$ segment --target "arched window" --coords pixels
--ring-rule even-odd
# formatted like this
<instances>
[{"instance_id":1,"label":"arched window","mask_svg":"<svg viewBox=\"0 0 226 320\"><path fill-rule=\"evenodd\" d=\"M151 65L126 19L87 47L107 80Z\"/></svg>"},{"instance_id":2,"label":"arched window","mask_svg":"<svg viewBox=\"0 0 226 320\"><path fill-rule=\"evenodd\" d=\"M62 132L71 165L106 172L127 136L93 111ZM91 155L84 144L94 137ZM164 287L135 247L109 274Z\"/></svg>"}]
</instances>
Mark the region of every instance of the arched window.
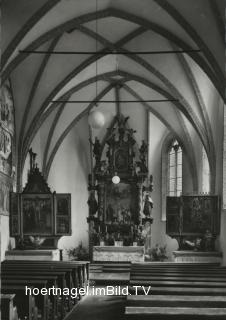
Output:
<instances>
[{"instance_id":1,"label":"arched window","mask_svg":"<svg viewBox=\"0 0 226 320\"><path fill-rule=\"evenodd\" d=\"M168 195L171 196L179 196L182 192L182 149L177 140L174 140L170 147L168 154Z\"/></svg>"},{"instance_id":2,"label":"arched window","mask_svg":"<svg viewBox=\"0 0 226 320\"><path fill-rule=\"evenodd\" d=\"M207 193L211 192L210 191L210 170L208 158L204 148L203 146L202 151L202 192Z\"/></svg>"}]
</instances>

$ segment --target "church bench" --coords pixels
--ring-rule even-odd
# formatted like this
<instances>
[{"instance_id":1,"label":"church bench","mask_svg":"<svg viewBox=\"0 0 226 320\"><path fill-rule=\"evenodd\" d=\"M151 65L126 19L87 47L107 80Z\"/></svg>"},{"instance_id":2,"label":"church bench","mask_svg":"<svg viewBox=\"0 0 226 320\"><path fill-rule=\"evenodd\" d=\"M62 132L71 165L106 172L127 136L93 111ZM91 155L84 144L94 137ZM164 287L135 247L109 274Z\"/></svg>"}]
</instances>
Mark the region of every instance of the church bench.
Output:
<instances>
[{"instance_id":1,"label":"church bench","mask_svg":"<svg viewBox=\"0 0 226 320\"><path fill-rule=\"evenodd\" d=\"M166 270L162 271L158 270L141 271L133 271L132 269L131 273L132 277L134 275L145 275L143 276L150 275L180 275L185 276L183 275L198 276L206 275L209 276L215 276L217 275L223 278L225 278L226 276L226 271L220 271L217 270L213 272L207 271L185 271L174 271Z\"/></svg>"},{"instance_id":2,"label":"church bench","mask_svg":"<svg viewBox=\"0 0 226 320\"><path fill-rule=\"evenodd\" d=\"M30 262L32 264L39 264L55 266L65 266L72 267L81 272L81 278L83 279L84 285L89 279L89 266L90 262L88 261L33 261L19 260L21 261L16 261L22 264L25 264Z\"/></svg>"},{"instance_id":3,"label":"church bench","mask_svg":"<svg viewBox=\"0 0 226 320\"><path fill-rule=\"evenodd\" d=\"M142 274L153 273L160 273L165 274L163 273L168 273L175 274L173 273L184 274L204 274L202 273L209 274L214 274L218 273L222 275L226 275L226 270L175 270L177 269L173 270L166 269L164 270L156 270L150 269L148 270L131 270L131 274L142 273Z\"/></svg>"},{"instance_id":4,"label":"church bench","mask_svg":"<svg viewBox=\"0 0 226 320\"><path fill-rule=\"evenodd\" d=\"M225 266L221 266L220 264L210 264L204 263L206 264L191 263L185 264L181 263L177 263L169 264L163 262L159 264L145 262L145 264L134 264L134 262L131 266L131 268L144 268L142 269L149 268L171 268L191 268L202 269L206 268L211 269L221 268L225 268Z\"/></svg>"},{"instance_id":5,"label":"church bench","mask_svg":"<svg viewBox=\"0 0 226 320\"><path fill-rule=\"evenodd\" d=\"M189 268L193 267L198 268L206 268L204 267L211 268L217 268L222 266L218 263L219 264L213 264L205 263L201 264L197 263L167 263L163 262L157 263L153 262L147 263L149 262L143 262L145 263L135 264L137 263L132 263L132 268L140 268L140 267L144 268L148 268L152 267L157 268L155 267L162 268L172 268L176 267L183 268Z\"/></svg>"},{"instance_id":6,"label":"church bench","mask_svg":"<svg viewBox=\"0 0 226 320\"><path fill-rule=\"evenodd\" d=\"M46 274L47 275L59 276L59 279L62 279L62 275L64 275L63 280L64 285L71 285L72 279L71 280L71 275L72 269L70 268L52 268L51 266L31 265L9 265L5 266L2 266L2 271L5 272L12 272L16 270L17 270L20 272L26 271L28 272L30 271L34 273L37 272L44 275Z\"/></svg>"},{"instance_id":7,"label":"church bench","mask_svg":"<svg viewBox=\"0 0 226 320\"><path fill-rule=\"evenodd\" d=\"M69 291L73 287L73 283L70 274L72 269L68 268L62 272L62 268L57 268L51 269L46 266L43 269L40 265L39 267L23 265L24 266L18 265L13 266L4 266L2 273L4 277L10 277L16 279L45 279L49 281L54 279L56 281L53 283L48 283L48 287L52 286L61 288L61 289L65 288L69 288ZM58 310L61 314L65 315L67 311L69 311L73 307L76 300L66 296L58 297L60 296L51 296L53 304L54 311Z\"/></svg>"},{"instance_id":8,"label":"church bench","mask_svg":"<svg viewBox=\"0 0 226 320\"><path fill-rule=\"evenodd\" d=\"M89 262L82 262L78 261L74 262L50 261L22 261L14 260L12 261L3 261L2 265L4 272L12 273L19 270L19 273L22 274L25 272L28 274L32 272L34 273L38 272L39 276L41 273L45 279L45 275L52 274L58 275L61 272L66 272L66 277L65 275L66 280L65 284L61 286L69 289L73 288L77 288L84 287L85 284L88 284L89 270ZM70 297L64 297L63 295L63 300L64 312L69 311L73 307L77 300Z\"/></svg>"},{"instance_id":9,"label":"church bench","mask_svg":"<svg viewBox=\"0 0 226 320\"><path fill-rule=\"evenodd\" d=\"M139 319L148 319L152 317L155 319L196 319L197 317L203 319L224 319L226 315L226 268L214 265L198 264L164 264L149 264L145 265L141 264L132 265L131 270L129 286L129 291L132 295L137 293L140 296L128 296L125 312L126 319L137 319L139 313ZM147 296L146 296L142 286L147 290L151 286ZM135 286L141 286L137 289Z\"/></svg>"},{"instance_id":10,"label":"church bench","mask_svg":"<svg viewBox=\"0 0 226 320\"><path fill-rule=\"evenodd\" d=\"M182 273L189 274L204 274L202 273L209 274L214 274L218 273L224 275L226 274L226 270L216 269L218 270L173 270L167 269L161 270L162 269L153 270L155 269L151 269L147 270L131 270L131 273L134 274L140 273L144 274L153 273L160 273L164 274L165 273L169 273L174 274L172 273L184 274Z\"/></svg>"},{"instance_id":11,"label":"church bench","mask_svg":"<svg viewBox=\"0 0 226 320\"><path fill-rule=\"evenodd\" d=\"M210 296L215 295L226 296L226 290L225 288L207 287L193 287L195 286L187 287L173 287L163 286L155 287L156 286L150 288L149 295L157 295L155 294L162 295L212 295ZM130 283L129 288L129 293L131 294L135 294L135 287L133 286L141 286L144 284L140 284L136 283L132 285ZM142 288L138 288L136 292L140 295L144 295L144 292ZM149 285L147 286L143 285L147 292Z\"/></svg>"},{"instance_id":12,"label":"church bench","mask_svg":"<svg viewBox=\"0 0 226 320\"><path fill-rule=\"evenodd\" d=\"M126 307L125 311L125 315L129 317L129 319L142 319L150 319L150 317L154 317L154 319L191 319L195 319L192 317L204 319L210 319L210 317L213 319L225 319L226 315L226 308L211 308L179 307Z\"/></svg>"},{"instance_id":13,"label":"church bench","mask_svg":"<svg viewBox=\"0 0 226 320\"><path fill-rule=\"evenodd\" d=\"M32 281L41 280L47 280L47 287L58 287L58 277L52 274L46 275L48 274L40 274L40 272L33 273L28 270L21 273L18 269L15 274L14 270L12 274L12 272L6 272L2 271L2 280L5 281L10 282L7 280L13 280L15 281L20 280L24 280L25 282L28 280L34 280ZM59 302L59 297L57 296L51 295L50 298L51 304L52 302L53 313L56 314L58 309L59 309L58 300ZM39 300L39 297L36 298Z\"/></svg>"},{"instance_id":14,"label":"church bench","mask_svg":"<svg viewBox=\"0 0 226 320\"><path fill-rule=\"evenodd\" d=\"M155 268L137 269L139 268L133 269L132 267L131 271L132 273L141 272L145 273L146 272L171 272L171 273L175 272L179 272L184 273L182 272L191 273L203 273L201 272L210 273L214 273L218 272L224 274L225 274L226 270L226 269L222 268L211 269L207 268L205 269L204 267L203 269L199 268L191 268L187 269L183 268Z\"/></svg>"},{"instance_id":15,"label":"church bench","mask_svg":"<svg viewBox=\"0 0 226 320\"><path fill-rule=\"evenodd\" d=\"M17 309L14 302L15 294L1 294L1 319L4 320L18 320L18 316Z\"/></svg>"},{"instance_id":16,"label":"church bench","mask_svg":"<svg viewBox=\"0 0 226 320\"><path fill-rule=\"evenodd\" d=\"M1 286L1 290L2 294L11 294L13 291L14 297L14 302L17 309L17 312L19 319L28 319L37 320L38 318L38 309L36 305L35 297L32 295L25 295L25 289L24 285L8 284L6 285L2 283Z\"/></svg>"},{"instance_id":17,"label":"church bench","mask_svg":"<svg viewBox=\"0 0 226 320\"><path fill-rule=\"evenodd\" d=\"M212 282L200 281L201 280L193 281L158 281L154 280L150 281L146 280L142 279L144 280L132 280L130 281L130 285L143 285L147 286L150 285L153 287L158 287L162 286L167 287L167 286L172 287L182 287L180 288L187 287L203 287L201 288L210 287L225 288L226 291L226 283L222 282L215 282L217 281Z\"/></svg>"},{"instance_id":18,"label":"church bench","mask_svg":"<svg viewBox=\"0 0 226 320\"><path fill-rule=\"evenodd\" d=\"M16 261L14 260L13 260L4 261L3 265L22 265L26 265L40 267L41 265L43 269L46 265L50 268L67 268L72 270L73 271L74 285L76 287L83 287L88 284L89 276L89 262L85 261L39 261L19 260Z\"/></svg>"},{"instance_id":19,"label":"church bench","mask_svg":"<svg viewBox=\"0 0 226 320\"><path fill-rule=\"evenodd\" d=\"M191 305L195 307L217 307L222 308L222 307L226 308L226 296L208 296L186 295L150 295L144 296L140 295L138 296L128 296L127 299L127 306L169 306L182 307Z\"/></svg>"},{"instance_id":20,"label":"church bench","mask_svg":"<svg viewBox=\"0 0 226 320\"><path fill-rule=\"evenodd\" d=\"M165 316L166 320L170 316L178 317L176 318L182 317L184 320L184 316L191 317L191 316L214 317L214 319L218 319L223 318L226 314L226 297L220 296L197 296L183 295L185 296L173 295L169 296L163 295L152 295L148 296L127 296L127 304L125 312L129 317L134 316L139 314L139 319L146 316L148 319L150 315L157 316Z\"/></svg>"},{"instance_id":21,"label":"church bench","mask_svg":"<svg viewBox=\"0 0 226 320\"><path fill-rule=\"evenodd\" d=\"M68 267L61 266L57 267L54 267L50 265L34 264L20 264L15 263L11 264L3 264L2 269L5 272L9 272L11 269L12 273L14 270L25 271L29 272L30 271L41 273L45 275L49 274L58 276L62 281L62 287L66 287L71 288L78 285L78 283L73 281L72 272L74 271L72 268ZM64 277L62 278L62 274L64 274Z\"/></svg>"},{"instance_id":22,"label":"church bench","mask_svg":"<svg viewBox=\"0 0 226 320\"><path fill-rule=\"evenodd\" d=\"M48 288L48 280L42 279L9 279L3 278L1 282L2 286L4 289L3 290L7 289L7 286L13 287L13 288L19 285L20 287L23 286L23 292L26 297L25 291L25 287L32 288L38 288L40 289L44 288ZM35 296L35 301L43 320L48 320L49 318L49 314L54 311L52 310L52 304L50 298L47 293L47 295L41 295ZM20 310L23 310L24 306L24 301L22 304L21 302L21 306ZM17 303L18 313L19 311L19 306ZM56 316L54 313L54 318L55 320Z\"/></svg>"},{"instance_id":23,"label":"church bench","mask_svg":"<svg viewBox=\"0 0 226 320\"><path fill-rule=\"evenodd\" d=\"M226 284L226 276L225 278L221 277L218 276L218 277L207 276L203 275L203 277L198 276L194 277L195 276L176 275L171 276L159 275L158 276L154 275L146 275L148 276L140 275L133 275L132 280L137 280L156 281L162 281L160 280L169 281L191 281L195 281L199 280L207 282L225 282Z\"/></svg>"}]
</instances>

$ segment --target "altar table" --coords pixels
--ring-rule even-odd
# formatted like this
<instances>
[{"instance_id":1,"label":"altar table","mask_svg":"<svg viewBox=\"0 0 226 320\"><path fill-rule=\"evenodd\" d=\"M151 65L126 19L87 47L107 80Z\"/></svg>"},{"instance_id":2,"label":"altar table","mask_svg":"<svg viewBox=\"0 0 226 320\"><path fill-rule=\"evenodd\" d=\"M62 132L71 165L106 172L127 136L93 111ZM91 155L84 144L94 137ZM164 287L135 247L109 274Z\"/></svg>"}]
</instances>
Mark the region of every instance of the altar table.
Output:
<instances>
[{"instance_id":1,"label":"altar table","mask_svg":"<svg viewBox=\"0 0 226 320\"><path fill-rule=\"evenodd\" d=\"M98 262L105 261L117 261L144 262L144 247L142 246L94 246L93 249L93 261L100 261Z\"/></svg>"}]
</instances>

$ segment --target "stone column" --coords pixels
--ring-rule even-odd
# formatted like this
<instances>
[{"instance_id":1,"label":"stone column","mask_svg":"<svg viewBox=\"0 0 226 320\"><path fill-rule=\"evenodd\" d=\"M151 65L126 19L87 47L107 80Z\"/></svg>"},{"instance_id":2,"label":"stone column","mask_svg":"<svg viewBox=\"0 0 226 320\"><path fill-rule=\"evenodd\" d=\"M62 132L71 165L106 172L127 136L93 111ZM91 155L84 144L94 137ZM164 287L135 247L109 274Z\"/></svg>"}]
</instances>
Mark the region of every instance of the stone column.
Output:
<instances>
[{"instance_id":1,"label":"stone column","mask_svg":"<svg viewBox=\"0 0 226 320\"><path fill-rule=\"evenodd\" d=\"M223 265L226 266L226 105L224 105L224 126L223 145L223 173L222 196L222 204L221 217L220 240L220 248L223 254Z\"/></svg>"},{"instance_id":2,"label":"stone column","mask_svg":"<svg viewBox=\"0 0 226 320\"><path fill-rule=\"evenodd\" d=\"M224 131L223 148L223 209L225 212L226 208L226 104L224 107Z\"/></svg>"}]
</instances>

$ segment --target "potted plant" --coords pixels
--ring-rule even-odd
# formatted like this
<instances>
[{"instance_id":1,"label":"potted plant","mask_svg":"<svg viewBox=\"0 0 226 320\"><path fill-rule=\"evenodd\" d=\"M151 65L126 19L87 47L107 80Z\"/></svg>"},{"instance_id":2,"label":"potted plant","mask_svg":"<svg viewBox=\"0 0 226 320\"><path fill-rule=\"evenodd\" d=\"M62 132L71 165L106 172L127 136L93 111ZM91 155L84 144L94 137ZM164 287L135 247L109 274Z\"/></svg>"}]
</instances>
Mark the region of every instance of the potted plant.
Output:
<instances>
[{"instance_id":1,"label":"potted plant","mask_svg":"<svg viewBox=\"0 0 226 320\"><path fill-rule=\"evenodd\" d=\"M89 253L87 248L83 246L82 242L80 242L78 246L74 248L69 249L67 250L68 256L72 259L70 260L75 260L84 261L89 260Z\"/></svg>"},{"instance_id":2,"label":"potted plant","mask_svg":"<svg viewBox=\"0 0 226 320\"><path fill-rule=\"evenodd\" d=\"M155 244L157 245L153 248L149 249L149 250L148 254L149 252L150 260L153 261L163 261L168 259L167 255L166 254L166 245L164 246L160 246L159 244Z\"/></svg>"}]
</instances>

